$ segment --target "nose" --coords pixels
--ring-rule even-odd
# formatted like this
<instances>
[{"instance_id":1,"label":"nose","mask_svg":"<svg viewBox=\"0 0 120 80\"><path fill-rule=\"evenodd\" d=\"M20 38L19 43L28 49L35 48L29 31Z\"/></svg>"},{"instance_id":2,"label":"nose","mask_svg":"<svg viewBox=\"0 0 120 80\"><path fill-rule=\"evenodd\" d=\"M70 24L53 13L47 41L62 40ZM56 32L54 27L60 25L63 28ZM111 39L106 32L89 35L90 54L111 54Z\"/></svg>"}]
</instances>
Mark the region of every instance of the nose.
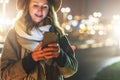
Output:
<instances>
[{"instance_id":1,"label":"nose","mask_svg":"<svg viewBox=\"0 0 120 80\"><path fill-rule=\"evenodd\" d=\"M38 7L37 11L40 12L42 12L42 8L40 7Z\"/></svg>"}]
</instances>

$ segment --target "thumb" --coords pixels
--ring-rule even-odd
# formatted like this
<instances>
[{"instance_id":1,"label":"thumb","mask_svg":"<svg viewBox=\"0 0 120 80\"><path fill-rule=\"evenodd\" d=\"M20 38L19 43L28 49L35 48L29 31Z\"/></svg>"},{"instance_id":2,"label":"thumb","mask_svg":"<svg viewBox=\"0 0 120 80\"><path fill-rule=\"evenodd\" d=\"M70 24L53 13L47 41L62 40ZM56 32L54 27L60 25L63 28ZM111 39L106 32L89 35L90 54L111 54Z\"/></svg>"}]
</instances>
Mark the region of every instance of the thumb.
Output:
<instances>
[{"instance_id":1,"label":"thumb","mask_svg":"<svg viewBox=\"0 0 120 80\"><path fill-rule=\"evenodd\" d=\"M41 46L42 46L42 42L39 42L39 43L35 49L34 50L34 51L39 50L40 50Z\"/></svg>"}]
</instances>

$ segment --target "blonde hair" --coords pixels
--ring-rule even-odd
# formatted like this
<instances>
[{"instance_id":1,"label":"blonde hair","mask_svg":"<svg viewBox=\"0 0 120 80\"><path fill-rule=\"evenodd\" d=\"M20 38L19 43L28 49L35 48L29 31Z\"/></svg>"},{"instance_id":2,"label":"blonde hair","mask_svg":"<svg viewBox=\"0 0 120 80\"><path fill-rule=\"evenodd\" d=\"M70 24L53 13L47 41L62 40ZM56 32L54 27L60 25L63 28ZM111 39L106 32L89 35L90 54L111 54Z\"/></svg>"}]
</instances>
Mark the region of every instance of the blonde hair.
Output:
<instances>
[{"instance_id":1,"label":"blonde hair","mask_svg":"<svg viewBox=\"0 0 120 80\"><path fill-rule=\"evenodd\" d=\"M60 33L60 36L66 35L65 34L64 30L60 27L60 25L58 19L57 14L55 10L54 5L52 2L52 0L46 0L48 1L49 9L48 15L46 17L43 21L38 24L36 24L33 22L29 13L29 8L30 0L26 0L26 2L23 10L22 11L20 19L24 20L23 19L24 17L26 27L26 31L29 35L31 31L35 26L35 28L39 28L38 27L42 22L44 26L45 25L49 24L54 26L56 30Z\"/></svg>"}]
</instances>

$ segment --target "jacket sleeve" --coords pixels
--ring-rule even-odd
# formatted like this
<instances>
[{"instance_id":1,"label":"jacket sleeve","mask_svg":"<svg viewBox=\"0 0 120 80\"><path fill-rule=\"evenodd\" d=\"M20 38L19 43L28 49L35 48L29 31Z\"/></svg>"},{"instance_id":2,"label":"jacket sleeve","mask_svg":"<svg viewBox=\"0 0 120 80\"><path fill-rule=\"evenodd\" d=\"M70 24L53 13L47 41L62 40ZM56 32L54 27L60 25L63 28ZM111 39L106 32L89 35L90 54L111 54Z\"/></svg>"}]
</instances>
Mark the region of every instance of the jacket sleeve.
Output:
<instances>
[{"instance_id":1,"label":"jacket sleeve","mask_svg":"<svg viewBox=\"0 0 120 80\"><path fill-rule=\"evenodd\" d=\"M15 36L15 32L12 28L12 30L9 31L11 32L9 32L4 44L4 47L2 51L1 62L1 66L0 64L1 68L0 66L1 70L1 76L2 80L20 80L24 78L22 77L25 77L27 75L24 70L22 66L22 62L20 56L21 56L20 53L21 50L19 49L21 49L20 46L17 41Z\"/></svg>"},{"instance_id":2,"label":"jacket sleeve","mask_svg":"<svg viewBox=\"0 0 120 80\"><path fill-rule=\"evenodd\" d=\"M57 63L59 67L59 69L61 73L64 77L65 78L69 77L76 73L78 68L78 63L75 56L75 52L73 51L69 42L66 36L62 36L64 37L60 38L59 43L61 51L60 49L60 55L56 60Z\"/></svg>"}]
</instances>

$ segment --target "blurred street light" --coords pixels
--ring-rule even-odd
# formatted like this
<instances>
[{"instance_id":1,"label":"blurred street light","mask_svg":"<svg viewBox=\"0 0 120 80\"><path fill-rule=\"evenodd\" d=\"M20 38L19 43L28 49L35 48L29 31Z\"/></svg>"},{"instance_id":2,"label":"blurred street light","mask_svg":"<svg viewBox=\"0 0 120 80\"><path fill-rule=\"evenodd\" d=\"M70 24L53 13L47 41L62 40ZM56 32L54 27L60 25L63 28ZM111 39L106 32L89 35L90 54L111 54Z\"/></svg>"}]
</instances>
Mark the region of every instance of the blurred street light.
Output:
<instances>
[{"instance_id":1,"label":"blurred street light","mask_svg":"<svg viewBox=\"0 0 120 80\"><path fill-rule=\"evenodd\" d=\"M6 4L10 1L8 0L0 0L0 3L2 3L2 16L5 17L6 9Z\"/></svg>"},{"instance_id":2,"label":"blurred street light","mask_svg":"<svg viewBox=\"0 0 120 80\"><path fill-rule=\"evenodd\" d=\"M64 22L66 22L68 17L68 13L70 13L71 9L68 7L64 8L61 8L61 12L63 13Z\"/></svg>"},{"instance_id":3,"label":"blurred street light","mask_svg":"<svg viewBox=\"0 0 120 80\"><path fill-rule=\"evenodd\" d=\"M73 16L72 15L68 15L67 19L70 20L74 19L73 18Z\"/></svg>"},{"instance_id":4,"label":"blurred street light","mask_svg":"<svg viewBox=\"0 0 120 80\"><path fill-rule=\"evenodd\" d=\"M95 17L101 17L102 15L102 13L100 12L94 12L93 15Z\"/></svg>"},{"instance_id":5,"label":"blurred street light","mask_svg":"<svg viewBox=\"0 0 120 80\"><path fill-rule=\"evenodd\" d=\"M0 13L0 42L4 42L5 36L7 34L8 28L11 22L12 21L7 18L6 17L6 4L9 3L9 0L0 0L0 4L2 4L2 13Z\"/></svg>"}]
</instances>

